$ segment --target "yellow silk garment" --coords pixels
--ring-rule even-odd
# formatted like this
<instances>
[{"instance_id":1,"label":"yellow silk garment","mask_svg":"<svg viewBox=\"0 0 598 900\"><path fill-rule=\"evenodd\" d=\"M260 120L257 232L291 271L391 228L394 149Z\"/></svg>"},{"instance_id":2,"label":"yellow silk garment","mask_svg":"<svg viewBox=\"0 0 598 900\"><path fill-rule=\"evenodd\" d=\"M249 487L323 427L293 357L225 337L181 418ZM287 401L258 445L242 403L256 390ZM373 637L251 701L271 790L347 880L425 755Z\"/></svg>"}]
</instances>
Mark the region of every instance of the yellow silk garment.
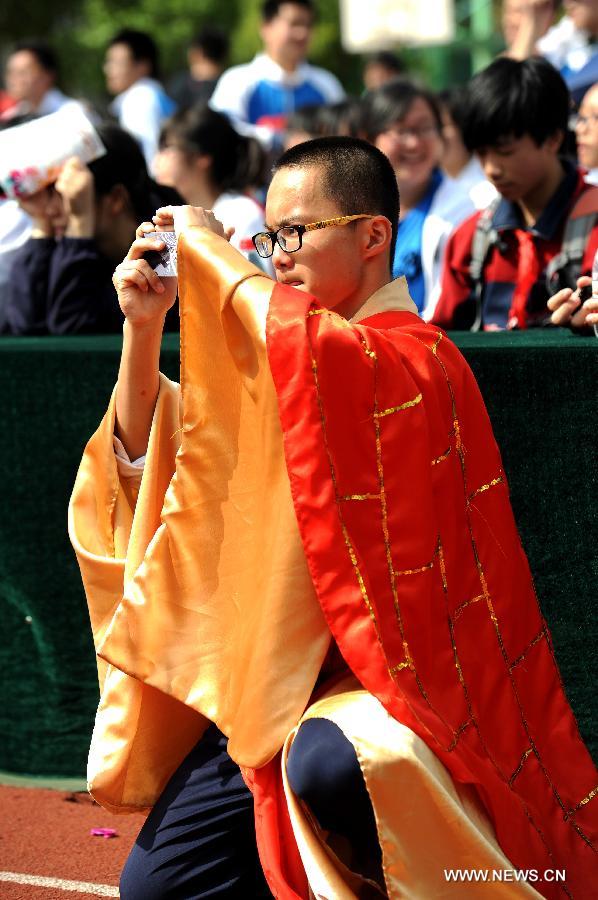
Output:
<instances>
[{"instance_id":1,"label":"yellow silk garment","mask_svg":"<svg viewBox=\"0 0 598 900\"><path fill-rule=\"evenodd\" d=\"M491 900L540 900L541 896L531 883L515 880L512 864L499 847L491 824L474 786L455 783L447 770L421 738L390 716L375 697L362 689L354 676L350 675L306 711L299 724L289 735L283 749L283 783L293 829L313 897L319 900L356 900L360 897L388 896L394 900L441 900L445 898L487 898ZM308 718L323 718L335 723L354 747L373 807L382 857L386 893L377 890L374 882L366 881L350 870L348 860L339 859L310 813L293 794L286 775L286 761L299 725ZM466 869L488 873L486 883L448 881L444 870ZM498 880L513 876L511 881Z\"/></svg>"},{"instance_id":2,"label":"yellow silk garment","mask_svg":"<svg viewBox=\"0 0 598 900\"><path fill-rule=\"evenodd\" d=\"M98 659L101 695L89 757L88 778L91 793L103 806L119 813L151 807L179 763L212 720L229 738L228 752L241 767L260 767L283 748L283 779L292 823L313 896L330 900L352 900L364 885L329 848L325 837L287 787L284 763L301 717L323 716L335 722L354 746L374 808L383 853L387 896L435 900L444 897L479 896L480 887L444 883L443 867L509 868L474 790L454 785L447 771L419 738L395 720L350 677L311 707L308 702L331 641L307 571L286 474L277 404L265 348L265 319L273 284L221 239L197 227L182 235L179 242L179 287L181 311L181 388L162 377L140 489L118 475L113 448L114 401L85 451L69 508L69 529L82 572ZM412 308L403 279L379 291L369 313L391 308ZM483 885L488 899L541 896L525 884Z\"/></svg>"},{"instance_id":3,"label":"yellow silk garment","mask_svg":"<svg viewBox=\"0 0 598 900\"><path fill-rule=\"evenodd\" d=\"M173 770L200 735L208 718L229 737L229 753L241 766L258 767L274 756L306 707L330 643L330 635L313 590L301 544L286 473L277 403L265 349L265 314L274 284L222 239L195 227L179 240L182 427L177 388L162 378L138 499L119 481L112 445L115 401L86 449L76 482L70 508L70 534L80 563L100 666L102 693L89 757L88 776L91 792L102 805L116 810L151 807Z\"/></svg>"}]
</instances>

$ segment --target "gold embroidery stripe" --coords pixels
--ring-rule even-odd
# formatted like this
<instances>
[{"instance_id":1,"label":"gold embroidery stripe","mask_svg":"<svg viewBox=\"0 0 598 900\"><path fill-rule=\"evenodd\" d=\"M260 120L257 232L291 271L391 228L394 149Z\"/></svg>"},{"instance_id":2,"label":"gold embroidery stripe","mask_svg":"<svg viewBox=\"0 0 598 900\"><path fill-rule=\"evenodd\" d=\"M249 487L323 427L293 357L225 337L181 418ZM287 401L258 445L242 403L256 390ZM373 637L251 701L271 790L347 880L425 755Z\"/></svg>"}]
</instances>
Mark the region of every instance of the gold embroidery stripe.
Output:
<instances>
[{"instance_id":1,"label":"gold embroidery stripe","mask_svg":"<svg viewBox=\"0 0 598 900\"><path fill-rule=\"evenodd\" d=\"M477 566L481 584L486 600L491 619L495 627L497 638L509 677L512 690L520 712L522 724L529 739L531 750L535 755L556 801L565 813L565 808L563 802L542 761L533 740L516 687L512 673L509 669L509 662L499 624L488 589L484 572L478 554L471 521L468 515L468 523L472 547ZM455 447L459 457L462 473L465 504L468 513L470 504L468 498L467 471L457 412L455 395L445 364L436 352L442 336L441 332L433 348L421 341L434 355L444 374L451 401L456 440ZM493 758L485 744L474 716L457 653L454 638L453 624L449 617L449 625L455 658L455 662L473 723L479 738L491 761L505 782L506 778ZM524 803L522 805L530 821L540 836L552 860L553 854L541 830L532 818ZM579 827L572 821L572 825L583 840L590 843ZM565 893L570 897L569 891L563 886Z\"/></svg>"},{"instance_id":2,"label":"gold embroidery stripe","mask_svg":"<svg viewBox=\"0 0 598 900\"><path fill-rule=\"evenodd\" d=\"M503 482L503 477L499 476L487 484L483 485L471 494L468 499L468 502L470 502L478 495L487 491L493 487Z\"/></svg>"},{"instance_id":3,"label":"gold embroidery stripe","mask_svg":"<svg viewBox=\"0 0 598 900\"><path fill-rule=\"evenodd\" d=\"M394 573L396 577L407 575L419 574L429 570L433 568L434 563L433 559L431 562L423 566L418 568L410 569L399 571L395 571Z\"/></svg>"},{"instance_id":4,"label":"gold embroidery stripe","mask_svg":"<svg viewBox=\"0 0 598 900\"><path fill-rule=\"evenodd\" d=\"M443 336L442 332L438 332L437 337L433 346L430 348L433 354L436 355L438 347L441 341Z\"/></svg>"},{"instance_id":5,"label":"gold embroidery stripe","mask_svg":"<svg viewBox=\"0 0 598 900\"><path fill-rule=\"evenodd\" d=\"M596 853L596 848L591 839L587 836L576 822L570 820L570 824L589 847Z\"/></svg>"},{"instance_id":6,"label":"gold embroidery stripe","mask_svg":"<svg viewBox=\"0 0 598 900\"><path fill-rule=\"evenodd\" d=\"M519 657L513 661L509 667L511 671L523 661L526 657L529 652L545 635L545 630L543 629L530 643Z\"/></svg>"},{"instance_id":7,"label":"gold embroidery stripe","mask_svg":"<svg viewBox=\"0 0 598 900\"><path fill-rule=\"evenodd\" d=\"M445 453L438 457L432 460L431 465L434 466L439 464L447 459L450 454L451 450L450 446Z\"/></svg>"},{"instance_id":8,"label":"gold embroidery stripe","mask_svg":"<svg viewBox=\"0 0 598 900\"><path fill-rule=\"evenodd\" d=\"M455 748L461 736L468 727L472 724L472 720L468 719L454 732L454 736L453 740L450 745L446 748L446 752L452 752Z\"/></svg>"},{"instance_id":9,"label":"gold embroidery stripe","mask_svg":"<svg viewBox=\"0 0 598 900\"><path fill-rule=\"evenodd\" d=\"M329 310L325 308L318 308L308 311L308 314L307 312L308 317L324 314L329 312Z\"/></svg>"},{"instance_id":10,"label":"gold embroidery stripe","mask_svg":"<svg viewBox=\"0 0 598 900\"><path fill-rule=\"evenodd\" d=\"M380 493L367 493L365 494L356 494L341 496L339 498L340 501L353 501L376 500L380 500Z\"/></svg>"},{"instance_id":11,"label":"gold embroidery stripe","mask_svg":"<svg viewBox=\"0 0 598 900\"><path fill-rule=\"evenodd\" d=\"M437 551L439 560L439 567L440 569L443 587L443 590L445 594L448 592L448 588L446 574L446 566L445 564L443 547L439 536L438 549Z\"/></svg>"},{"instance_id":12,"label":"gold embroidery stripe","mask_svg":"<svg viewBox=\"0 0 598 900\"><path fill-rule=\"evenodd\" d=\"M572 809L566 814L565 819L566 820L571 817L582 807L586 805L593 799L598 795L598 785L583 799Z\"/></svg>"},{"instance_id":13,"label":"gold embroidery stripe","mask_svg":"<svg viewBox=\"0 0 598 900\"><path fill-rule=\"evenodd\" d=\"M404 661L394 666L389 669L389 673L392 675L407 668L412 668L413 664L409 661Z\"/></svg>"},{"instance_id":14,"label":"gold embroidery stripe","mask_svg":"<svg viewBox=\"0 0 598 900\"><path fill-rule=\"evenodd\" d=\"M344 539L364 603L372 621L378 642L384 656L384 651L379 628L374 609L369 598L366 587L351 540L342 515L337 485L336 474L328 441L325 418L319 382L318 365L313 354L311 361L323 436L329 465L332 484L334 489L336 505Z\"/></svg>"},{"instance_id":15,"label":"gold embroidery stripe","mask_svg":"<svg viewBox=\"0 0 598 900\"><path fill-rule=\"evenodd\" d=\"M519 765L511 776L509 780L509 785L512 786L515 780L520 773L528 757L532 754L533 750L530 746L523 754L520 761Z\"/></svg>"},{"instance_id":16,"label":"gold embroidery stripe","mask_svg":"<svg viewBox=\"0 0 598 900\"><path fill-rule=\"evenodd\" d=\"M374 412L374 418L378 419L415 406L419 404L422 400L422 395L421 393L415 397L415 398L397 406L389 408L379 412L378 411Z\"/></svg>"},{"instance_id":17,"label":"gold embroidery stripe","mask_svg":"<svg viewBox=\"0 0 598 900\"><path fill-rule=\"evenodd\" d=\"M458 607L455 611L453 617L453 621L456 621L467 607L484 599L486 599L486 594L481 594L468 601L465 602Z\"/></svg>"}]
</instances>

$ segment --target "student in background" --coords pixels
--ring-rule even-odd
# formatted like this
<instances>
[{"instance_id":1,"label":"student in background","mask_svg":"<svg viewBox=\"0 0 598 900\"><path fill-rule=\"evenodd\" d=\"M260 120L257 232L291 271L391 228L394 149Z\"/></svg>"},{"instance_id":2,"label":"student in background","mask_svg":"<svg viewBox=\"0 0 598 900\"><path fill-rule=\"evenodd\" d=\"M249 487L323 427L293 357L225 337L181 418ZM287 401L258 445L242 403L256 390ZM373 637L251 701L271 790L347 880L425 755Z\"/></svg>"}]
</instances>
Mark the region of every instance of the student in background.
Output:
<instances>
[{"instance_id":1,"label":"student in background","mask_svg":"<svg viewBox=\"0 0 598 900\"><path fill-rule=\"evenodd\" d=\"M547 324L551 319L546 300L560 288L573 288L579 275L590 271L598 244L597 205L590 195L584 199L585 210L579 205L585 193L592 190L575 166L559 154L568 123L570 107L569 92L560 74L541 56L518 61L503 56L473 78L469 92L469 111L464 131L465 145L479 156L485 173L500 195L488 209L469 218L452 234L447 247L440 300L433 321L445 328L497 330ZM582 228L583 240L569 241L567 223L574 221Z\"/></svg>"},{"instance_id":2,"label":"student in background","mask_svg":"<svg viewBox=\"0 0 598 900\"><path fill-rule=\"evenodd\" d=\"M368 140L385 153L391 162L397 179L401 201L400 237L393 260L393 276L406 275L411 295L423 317L429 319L433 314L439 295L442 259L447 239L454 228L476 209L466 190L462 189L444 174L440 166L443 155L442 122L440 108L435 96L428 90L405 79L397 79L364 97L363 129Z\"/></svg>"},{"instance_id":3,"label":"student in background","mask_svg":"<svg viewBox=\"0 0 598 900\"><path fill-rule=\"evenodd\" d=\"M152 161L157 149L161 123L175 111L175 104L166 94L159 81L158 49L153 39L143 32L126 29L116 34L109 43L106 53L104 71L108 90L115 98L111 105L111 111L117 118L121 127L132 134L141 145L147 166L151 170Z\"/></svg>"},{"instance_id":4,"label":"student in background","mask_svg":"<svg viewBox=\"0 0 598 900\"><path fill-rule=\"evenodd\" d=\"M64 166L56 183L19 202L32 219L32 233L13 260L7 291L6 327L9 333L29 335L121 332L123 320L112 283L114 265L134 236L140 218L147 218L163 202L181 203L181 199L174 191L160 187L149 178L142 153L134 138L115 125L102 125L97 130L107 153L87 166L74 156ZM178 328L178 316L175 310L169 314L167 327L171 330Z\"/></svg>"},{"instance_id":5,"label":"student in background","mask_svg":"<svg viewBox=\"0 0 598 900\"><path fill-rule=\"evenodd\" d=\"M160 149L155 161L155 172L159 183L176 189L186 204L212 209L215 215L227 227L235 227L230 243L258 264L260 260L253 245L252 236L264 228L264 208L250 195L251 191L263 185L266 179L265 169L266 157L261 145L255 140L238 134L225 116L204 105L178 113L165 124L160 137ZM265 267L270 272L269 262Z\"/></svg>"},{"instance_id":6,"label":"student in background","mask_svg":"<svg viewBox=\"0 0 598 900\"><path fill-rule=\"evenodd\" d=\"M344 98L344 92L337 78L326 70L312 66L306 60L314 24L315 10L312 0L266 0L262 5L261 35L264 49L250 63L229 69L220 79L211 101L213 108L230 116L241 131L257 135L268 147L276 142L275 137L284 127L288 116L303 106L335 102Z\"/></svg>"},{"instance_id":7,"label":"student in background","mask_svg":"<svg viewBox=\"0 0 598 900\"><path fill-rule=\"evenodd\" d=\"M43 116L57 111L67 104L77 102L63 93L58 87L59 69L58 59L53 49L42 41L31 41L17 44L8 56L5 72L5 82L7 94L14 101L2 112L2 118L8 120L25 115Z\"/></svg>"},{"instance_id":8,"label":"student in background","mask_svg":"<svg viewBox=\"0 0 598 900\"><path fill-rule=\"evenodd\" d=\"M496 190L487 179L476 155L469 151L463 141L463 129L467 114L467 91L463 88L452 88L438 93L443 126L442 131L444 146L442 157L442 169L447 176L452 179L459 189L467 192L476 209L485 209L496 196Z\"/></svg>"},{"instance_id":9,"label":"student in background","mask_svg":"<svg viewBox=\"0 0 598 900\"><path fill-rule=\"evenodd\" d=\"M229 51L229 38L219 27L205 26L192 41L187 52L188 70L172 79L169 88L169 93L181 110L206 103L210 100L218 80L224 69Z\"/></svg>"},{"instance_id":10,"label":"student in background","mask_svg":"<svg viewBox=\"0 0 598 900\"><path fill-rule=\"evenodd\" d=\"M399 57L394 53L390 51L380 51L371 55L366 58L363 70L363 80L365 91L375 90L384 84L406 73L406 66Z\"/></svg>"},{"instance_id":11,"label":"student in background","mask_svg":"<svg viewBox=\"0 0 598 900\"><path fill-rule=\"evenodd\" d=\"M575 121L575 130L578 160L582 168L587 170L585 177L586 182L593 184L598 184L598 82L588 90L584 96Z\"/></svg>"},{"instance_id":12,"label":"student in background","mask_svg":"<svg viewBox=\"0 0 598 900\"><path fill-rule=\"evenodd\" d=\"M287 150L300 143L317 137L344 136L358 137L361 132L361 124L363 111L361 101L356 98L348 97L338 103L303 107L289 117L284 131L283 148Z\"/></svg>"}]
</instances>

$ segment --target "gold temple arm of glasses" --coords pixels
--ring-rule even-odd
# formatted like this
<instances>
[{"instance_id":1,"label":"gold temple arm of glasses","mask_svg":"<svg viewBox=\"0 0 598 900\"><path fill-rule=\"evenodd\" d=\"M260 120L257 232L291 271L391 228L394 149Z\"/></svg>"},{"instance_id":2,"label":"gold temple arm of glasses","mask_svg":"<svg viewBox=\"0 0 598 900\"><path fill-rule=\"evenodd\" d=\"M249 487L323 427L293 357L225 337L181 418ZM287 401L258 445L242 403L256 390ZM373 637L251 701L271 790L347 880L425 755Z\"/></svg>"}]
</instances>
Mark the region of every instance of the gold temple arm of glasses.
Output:
<instances>
[{"instance_id":1,"label":"gold temple arm of glasses","mask_svg":"<svg viewBox=\"0 0 598 900\"><path fill-rule=\"evenodd\" d=\"M372 218L372 215L366 214L356 214L354 215L348 215L329 219L318 222L307 224L304 227L306 231L316 230L330 226L343 225L355 220L368 218Z\"/></svg>"}]
</instances>

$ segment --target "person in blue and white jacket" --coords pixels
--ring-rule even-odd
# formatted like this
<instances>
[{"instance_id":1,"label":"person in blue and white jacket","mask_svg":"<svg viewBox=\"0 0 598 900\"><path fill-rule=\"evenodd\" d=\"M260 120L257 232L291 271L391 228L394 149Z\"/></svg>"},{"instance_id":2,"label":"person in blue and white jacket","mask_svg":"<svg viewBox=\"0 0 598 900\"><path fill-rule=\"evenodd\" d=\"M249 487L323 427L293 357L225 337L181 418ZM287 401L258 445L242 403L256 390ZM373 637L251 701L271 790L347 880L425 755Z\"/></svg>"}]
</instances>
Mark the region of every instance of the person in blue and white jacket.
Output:
<instances>
[{"instance_id":1,"label":"person in blue and white jacket","mask_svg":"<svg viewBox=\"0 0 598 900\"><path fill-rule=\"evenodd\" d=\"M303 106L338 102L345 97L342 86L336 77L324 69L315 67L305 62L315 19L315 10L312 0L266 0L263 4L261 34L264 50L249 63L233 67L222 75L210 102L211 107L228 115L238 131L258 137L267 147L275 144L276 135L284 128L287 116Z\"/></svg>"}]
</instances>

